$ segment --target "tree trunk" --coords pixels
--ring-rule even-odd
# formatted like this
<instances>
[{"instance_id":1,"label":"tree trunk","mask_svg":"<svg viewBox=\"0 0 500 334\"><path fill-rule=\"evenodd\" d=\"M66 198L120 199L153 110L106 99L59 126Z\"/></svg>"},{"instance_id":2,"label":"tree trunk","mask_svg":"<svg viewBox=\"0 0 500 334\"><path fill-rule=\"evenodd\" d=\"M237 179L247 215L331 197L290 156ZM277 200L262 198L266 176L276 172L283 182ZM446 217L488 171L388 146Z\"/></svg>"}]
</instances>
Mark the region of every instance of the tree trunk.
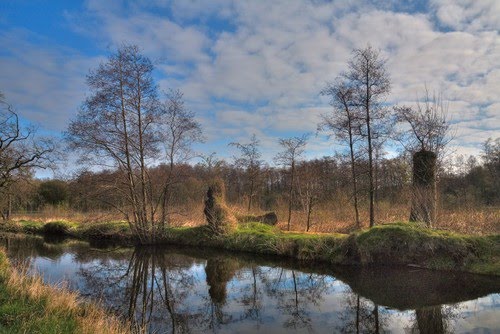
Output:
<instances>
[{"instance_id":1,"label":"tree trunk","mask_svg":"<svg viewBox=\"0 0 500 334\"><path fill-rule=\"evenodd\" d=\"M308 232L310 228L310 224L312 211L313 202L313 198L314 197L310 196L308 201L307 210L307 219L306 232Z\"/></svg>"},{"instance_id":2,"label":"tree trunk","mask_svg":"<svg viewBox=\"0 0 500 334\"><path fill-rule=\"evenodd\" d=\"M12 195L10 192L8 195L8 205L7 214L6 216L7 220L10 220L11 215L12 211Z\"/></svg>"},{"instance_id":3,"label":"tree trunk","mask_svg":"<svg viewBox=\"0 0 500 334\"><path fill-rule=\"evenodd\" d=\"M288 214L287 227L288 231L290 231L291 217L292 206L293 200L292 195L293 197L293 186L294 182L295 166L295 161L292 161L291 168L291 176L289 192Z\"/></svg>"},{"instance_id":4,"label":"tree trunk","mask_svg":"<svg viewBox=\"0 0 500 334\"><path fill-rule=\"evenodd\" d=\"M430 228L435 221L436 209L436 165L437 157L435 153L430 151L422 150L413 154L413 178L412 201L411 211L409 220L413 222L418 221L425 222Z\"/></svg>"},{"instance_id":5,"label":"tree trunk","mask_svg":"<svg viewBox=\"0 0 500 334\"><path fill-rule=\"evenodd\" d=\"M253 176L251 180L250 187L249 196L248 207L247 211L250 212L252 205L252 201L254 189L254 183Z\"/></svg>"},{"instance_id":6,"label":"tree trunk","mask_svg":"<svg viewBox=\"0 0 500 334\"><path fill-rule=\"evenodd\" d=\"M366 115L367 137L368 150L369 166L369 226L372 227L375 225L374 200L374 177L373 156L373 152L372 137L371 128L370 105L370 87L369 82L370 82L367 71L366 76L366 94L365 107Z\"/></svg>"},{"instance_id":7,"label":"tree trunk","mask_svg":"<svg viewBox=\"0 0 500 334\"><path fill-rule=\"evenodd\" d=\"M358 199L357 182L357 178L355 166L354 143L352 129L352 123L350 117L348 113L348 124L349 144L350 148L351 168L351 173L353 188L353 195L355 214L355 219L356 226L359 230L360 228L359 212L358 205Z\"/></svg>"}]
</instances>

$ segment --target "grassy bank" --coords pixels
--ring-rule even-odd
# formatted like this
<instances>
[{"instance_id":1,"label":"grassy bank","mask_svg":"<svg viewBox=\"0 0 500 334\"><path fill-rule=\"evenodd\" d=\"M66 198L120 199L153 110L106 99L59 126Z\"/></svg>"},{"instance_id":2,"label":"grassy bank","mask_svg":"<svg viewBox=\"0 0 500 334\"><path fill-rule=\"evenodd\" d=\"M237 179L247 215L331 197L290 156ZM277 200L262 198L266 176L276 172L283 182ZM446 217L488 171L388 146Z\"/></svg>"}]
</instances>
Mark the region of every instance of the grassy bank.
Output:
<instances>
[{"instance_id":1,"label":"grassy bank","mask_svg":"<svg viewBox=\"0 0 500 334\"><path fill-rule=\"evenodd\" d=\"M64 289L52 287L44 284L40 277L29 276L12 268L9 264L4 251L0 249L0 333L110 333L129 333L129 329L122 324L115 318L106 314L103 310L93 304L85 304L78 301L78 296Z\"/></svg>"},{"instance_id":2,"label":"grassy bank","mask_svg":"<svg viewBox=\"0 0 500 334\"><path fill-rule=\"evenodd\" d=\"M399 223L383 225L349 234L288 233L274 227L256 223L240 224L235 231L223 236L216 236L205 226L167 229L161 243L215 248L290 257L300 260L324 262L339 264L382 265L409 265L432 269L464 271L485 274L500 275L500 235L478 236L469 236L425 228L417 224ZM25 221L0 225L0 230L12 232L59 234L89 240L109 240L130 244L135 241L127 224L122 222L93 224L79 224L64 222L38 223Z\"/></svg>"}]
</instances>

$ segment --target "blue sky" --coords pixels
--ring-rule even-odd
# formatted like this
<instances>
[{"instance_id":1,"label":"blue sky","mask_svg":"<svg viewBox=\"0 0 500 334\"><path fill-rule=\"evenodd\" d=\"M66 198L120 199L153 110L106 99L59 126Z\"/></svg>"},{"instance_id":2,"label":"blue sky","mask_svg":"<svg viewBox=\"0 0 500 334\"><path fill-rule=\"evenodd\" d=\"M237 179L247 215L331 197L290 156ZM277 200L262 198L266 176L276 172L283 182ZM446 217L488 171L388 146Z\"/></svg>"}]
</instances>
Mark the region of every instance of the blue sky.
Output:
<instances>
[{"instance_id":1,"label":"blue sky","mask_svg":"<svg viewBox=\"0 0 500 334\"><path fill-rule=\"evenodd\" d=\"M431 90L442 91L454 126L455 138L451 145L457 154L479 154L481 145L487 138L500 136L500 0L358 1L305 1L285 0L267 1L191 0L109 1L95 0L81 1L3 0L0 4L0 88L25 120L38 124L42 130L60 136L86 95L85 75L123 41L138 44L157 65L156 75L161 89L178 88L184 92L187 106L195 112L204 129L207 141L196 149L226 157L233 155L226 143L233 141L246 142L254 132L261 140L264 157L269 160L279 149L276 139L306 132L314 133L321 114L329 111L328 101L318 95L322 87L344 69L353 49L372 44L386 57L393 88L387 103L410 104L421 96L426 86ZM308 158L332 154L337 147L323 136L312 136L307 149Z\"/></svg>"}]
</instances>

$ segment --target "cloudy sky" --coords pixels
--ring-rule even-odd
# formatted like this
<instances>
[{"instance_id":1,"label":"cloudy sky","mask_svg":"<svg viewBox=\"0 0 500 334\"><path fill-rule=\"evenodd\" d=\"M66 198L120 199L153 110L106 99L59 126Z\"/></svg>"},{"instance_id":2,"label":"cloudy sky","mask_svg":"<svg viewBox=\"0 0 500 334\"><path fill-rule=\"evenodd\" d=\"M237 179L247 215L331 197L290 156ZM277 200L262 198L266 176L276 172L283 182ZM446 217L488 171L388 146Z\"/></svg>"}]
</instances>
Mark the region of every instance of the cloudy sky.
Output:
<instances>
[{"instance_id":1,"label":"cloudy sky","mask_svg":"<svg viewBox=\"0 0 500 334\"><path fill-rule=\"evenodd\" d=\"M315 133L319 116L329 110L328 102L318 94L320 90L344 68L353 48L363 48L369 43L385 56L393 87L388 103L410 103L423 94L425 87L443 93L455 131L454 147L457 153L478 154L482 144L488 137L500 137L500 0L325 1L319 0L250 1L210 0L77 1L3 0L0 5L0 89L26 120L39 124L43 131L59 135L74 116L86 93L85 75L122 42L136 43L158 65L156 74L161 89L178 88L184 92L188 107L195 112L203 126L207 141L196 148L208 152L216 151L222 157L232 156L226 144L232 141L246 142L254 132L261 139L265 158L271 158L278 148L277 139L307 132ZM323 136L313 136L308 147L308 157L330 155L336 147Z\"/></svg>"}]
</instances>

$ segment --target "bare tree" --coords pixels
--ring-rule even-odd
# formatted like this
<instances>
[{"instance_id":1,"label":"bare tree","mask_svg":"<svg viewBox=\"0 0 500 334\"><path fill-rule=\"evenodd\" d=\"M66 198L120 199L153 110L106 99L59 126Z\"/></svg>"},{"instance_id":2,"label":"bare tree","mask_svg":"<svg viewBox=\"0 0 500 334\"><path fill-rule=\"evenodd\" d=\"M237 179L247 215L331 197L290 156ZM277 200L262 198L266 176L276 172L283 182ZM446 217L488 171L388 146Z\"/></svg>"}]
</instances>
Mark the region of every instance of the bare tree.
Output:
<instances>
[{"instance_id":1,"label":"bare tree","mask_svg":"<svg viewBox=\"0 0 500 334\"><path fill-rule=\"evenodd\" d=\"M14 183L23 179L30 178L33 168L47 168L52 164L54 156L55 148L53 141L47 138L37 138L35 127L22 127L19 121L19 117L17 113L11 105L5 101L4 95L0 91L0 194L8 197L8 205L9 209L6 215L1 215L7 220L10 213L11 202L9 190Z\"/></svg>"},{"instance_id":2,"label":"bare tree","mask_svg":"<svg viewBox=\"0 0 500 334\"><path fill-rule=\"evenodd\" d=\"M317 164L305 162L297 165L297 179L298 195L306 215L306 231L309 231L312 224L312 216L314 208L318 202L322 190L320 185L323 182L321 172L317 165Z\"/></svg>"},{"instance_id":3,"label":"bare tree","mask_svg":"<svg viewBox=\"0 0 500 334\"><path fill-rule=\"evenodd\" d=\"M353 57L348 63L348 71L342 74L342 76L353 90L353 100L355 105L363 115L364 119L361 135L366 138L368 161L369 191L369 206L370 227L374 226L375 222L374 201L375 195L374 172L374 148L375 142L381 139L386 133L389 128L387 122L390 118L390 114L384 106L385 97L390 93L390 79L386 69L386 61L380 57L379 52L368 45L365 49L355 49Z\"/></svg>"},{"instance_id":4,"label":"bare tree","mask_svg":"<svg viewBox=\"0 0 500 334\"><path fill-rule=\"evenodd\" d=\"M159 138L153 124L157 119L159 105L157 95L157 88L152 76L153 65L149 59L141 54L138 47L134 45L123 45L118 51L110 55L107 61L100 64L96 70L91 70L87 78L87 84L91 91L91 95L84 102L75 120L70 123L67 134L70 147L79 151L84 159L90 159L102 165L116 167L125 178L115 185L117 190L125 197L132 211L131 216L127 208L118 208L124 215L142 242L146 243L154 239L156 229L152 193L145 164L157 154Z\"/></svg>"},{"instance_id":5,"label":"bare tree","mask_svg":"<svg viewBox=\"0 0 500 334\"><path fill-rule=\"evenodd\" d=\"M258 178L261 172L261 166L263 162L260 158L261 158L261 154L259 148L260 142L257 138L255 134L253 134L249 143L244 144L233 142L228 145L233 146L240 150L240 156L235 159L235 165L245 169L247 176L249 184L248 195L249 196L248 203L248 211L250 211L252 207L252 202L255 195L255 190Z\"/></svg>"},{"instance_id":6,"label":"bare tree","mask_svg":"<svg viewBox=\"0 0 500 334\"><path fill-rule=\"evenodd\" d=\"M290 177L290 181L288 191L288 208L287 229L290 230L291 216L292 207L293 201L293 196L295 176L296 166L297 161L301 156L307 143L308 136L309 135L305 134L299 137L285 138L279 139L279 144L283 147L283 151L279 153L275 156L275 161L277 164L289 169Z\"/></svg>"},{"instance_id":7,"label":"bare tree","mask_svg":"<svg viewBox=\"0 0 500 334\"><path fill-rule=\"evenodd\" d=\"M172 195L171 189L173 184L179 181L180 175L176 173L175 166L191 159L194 155L191 148L194 143L199 142L203 140L201 127L200 123L196 121L194 113L185 107L183 99L183 94L178 90L171 90L167 95L167 99L161 106L161 123L159 124L160 138L165 150L165 156L167 164L167 174L164 182L162 196L162 207L161 220L162 224L170 220L169 216L170 202Z\"/></svg>"},{"instance_id":8,"label":"bare tree","mask_svg":"<svg viewBox=\"0 0 500 334\"><path fill-rule=\"evenodd\" d=\"M159 102L156 83L153 78L153 63L141 53L136 45L123 45L95 70L90 71L86 82L92 93L84 102L75 120L70 123L66 136L71 148L78 150L87 161L94 161L102 166L116 168L121 177L111 185L126 201L127 207L116 207L124 216L142 243L151 243L160 237L169 218L168 201L174 166L177 160L188 157L189 145L199 137L199 127L192 114L185 109L180 92L171 92L163 104ZM162 159L162 155L166 159L169 170L166 177L160 182L153 182L150 173L150 167ZM164 147L166 154L161 154Z\"/></svg>"},{"instance_id":9,"label":"bare tree","mask_svg":"<svg viewBox=\"0 0 500 334\"><path fill-rule=\"evenodd\" d=\"M442 154L447 143L451 140L450 131L450 125L447 119L447 110L443 103L441 94L430 96L426 88L424 101L417 101L416 107L411 107L405 106L399 107L395 107L396 118L399 122L408 126L411 131L405 128L398 133L398 137L408 151L413 153L413 176L412 205L410 217L410 221L425 221L430 227L435 219L437 203L436 176L439 158Z\"/></svg>"},{"instance_id":10,"label":"bare tree","mask_svg":"<svg viewBox=\"0 0 500 334\"><path fill-rule=\"evenodd\" d=\"M353 204L355 212L355 222L357 227L360 228L360 224L358 204L358 195L356 162L359 154L360 129L362 125L362 115L360 115L354 100L354 88L350 86L347 82L339 78L335 83L328 83L326 87L320 93L330 97L330 104L333 108L331 113L321 115L322 121L318 126L318 130L323 131L327 131L331 133L342 142L347 143L349 150L351 172L352 192Z\"/></svg>"},{"instance_id":11,"label":"bare tree","mask_svg":"<svg viewBox=\"0 0 500 334\"><path fill-rule=\"evenodd\" d=\"M221 159L217 158L217 156L216 152L211 152L211 153L207 155L205 154L201 154L200 157L201 160L199 164L201 166L205 169L210 177L214 177L220 173L220 169L225 165L225 161Z\"/></svg>"},{"instance_id":12,"label":"bare tree","mask_svg":"<svg viewBox=\"0 0 500 334\"><path fill-rule=\"evenodd\" d=\"M435 153L440 157L446 145L451 141L452 137L450 133L450 124L448 118L447 108L443 102L442 94L433 93L432 97L426 87L424 100L417 100L416 107L404 106L398 106L394 108L396 116L396 120L401 124L405 124L408 126L397 132L396 137L407 150L413 153L419 150L424 151L431 151Z\"/></svg>"}]
</instances>

